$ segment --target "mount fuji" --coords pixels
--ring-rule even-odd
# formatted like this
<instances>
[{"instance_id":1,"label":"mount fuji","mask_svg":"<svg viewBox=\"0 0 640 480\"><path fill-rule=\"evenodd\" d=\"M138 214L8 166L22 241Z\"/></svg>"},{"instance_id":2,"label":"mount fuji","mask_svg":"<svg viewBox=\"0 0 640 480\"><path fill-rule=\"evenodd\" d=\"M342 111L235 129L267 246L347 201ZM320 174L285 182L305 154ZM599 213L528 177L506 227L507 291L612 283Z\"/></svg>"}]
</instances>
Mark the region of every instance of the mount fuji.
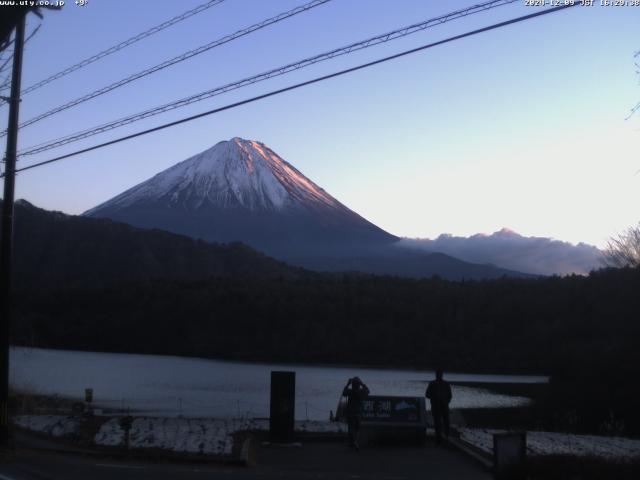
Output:
<instances>
[{"instance_id":1,"label":"mount fuji","mask_svg":"<svg viewBox=\"0 0 640 480\"><path fill-rule=\"evenodd\" d=\"M220 142L213 147L171 167L83 214L90 217L103 217L145 228L157 228L209 241L222 242L241 241L269 255L293 264L320 270L356 270L365 272L420 276L440 275L446 278L475 278L519 274L491 266L468 263L443 254L418 252L396 247L400 239L376 226L341 203L262 143L236 138Z\"/></svg>"},{"instance_id":2,"label":"mount fuji","mask_svg":"<svg viewBox=\"0 0 640 480\"><path fill-rule=\"evenodd\" d=\"M233 138L175 165L108 201L86 212L86 216L111 218L141 227L158 228L207 240L221 242L242 241L273 256L290 259L312 252L319 254L339 254L351 249L391 244L399 239L372 224L342 204L262 143Z\"/></svg>"}]
</instances>

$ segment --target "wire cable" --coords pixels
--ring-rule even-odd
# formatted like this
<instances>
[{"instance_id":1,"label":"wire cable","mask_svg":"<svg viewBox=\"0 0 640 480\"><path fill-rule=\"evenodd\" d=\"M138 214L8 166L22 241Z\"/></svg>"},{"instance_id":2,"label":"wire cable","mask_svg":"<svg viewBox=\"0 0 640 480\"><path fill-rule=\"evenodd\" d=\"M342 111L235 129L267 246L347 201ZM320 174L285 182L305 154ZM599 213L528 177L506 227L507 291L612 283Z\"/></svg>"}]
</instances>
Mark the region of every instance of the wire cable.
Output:
<instances>
[{"instance_id":1,"label":"wire cable","mask_svg":"<svg viewBox=\"0 0 640 480\"><path fill-rule=\"evenodd\" d=\"M7 77L0 82L0 91L1 91L9 87L11 82L10 83L11 72L8 72ZM25 46L37 33L41 27L41 22L29 35L24 41ZM13 58L13 54L11 54L4 63L0 67L0 73L4 71L6 66ZM0 106L4 105L0 102ZM4 103L8 103L5 100Z\"/></svg>"},{"instance_id":2,"label":"wire cable","mask_svg":"<svg viewBox=\"0 0 640 480\"><path fill-rule=\"evenodd\" d=\"M637 73L640 77L640 50L638 50L638 51L634 53L634 59L638 59L638 60L634 62L634 64L636 68L636 75ZM629 114L625 119L625 120L629 120L633 115L640 111L640 102L638 102L634 107L630 109L630 113Z\"/></svg>"},{"instance_id":3,"label":"wire cable","mask_svg":"<svg viewBox=\"0 0 640 480\"><path fill-rule=\"evenodd\" d=\"M28 120L20 124L21 128L28 126L53 115L105 94L130 83L210 50L256 31L294 16L331 1L332 0L312 0L312 1L245 28L177 56L152 67L138 72L118 81L52 109ZM6 132L2 132L0 136L4 136Z\"/></svg>"},{"instance_id":4,"label":"wire cable","mask_svg":"<svg viewBox=\"0 0 640 480\"><path fill-rule=\"evenodd\" d=\"M493 30L541 16L546 15L579 5L579 3L573 3L539 11L531 14L515 18L434 42L373 61L362 64L326 75L322 76L240 101L161 125L76 151L17 169L16 172L25 171L105 147L181 124L218 113L280 94L323 81L367 68L431 48L482 33Z\"/></svg>"},{"instance_id":5,"label":"wire cable","mask_svg":"<svg viewBox=\"0 0 640 480\"><path fill-rule=\"evenodd\" d=\"M13 38L12 38L9 40L4 44L0 45L0 53L1 53L5 52L7 48L8 48L13 44L15 39Z\"/></svg>"},{"instance_id":6,"label":"wire cable","mask_svg":"<svg viewBox=\"0 0 640 480\"><path fill-rule=\"evenodd\" d=\"M4 78L0 81L0 91L3 91L9 88L11 83L11 72L8 72ZM0 104L1 107L3 105L1 104Z\"/></svg>"},{"instance_id":7,"label":"wire cable","mask_svg":"<svg viewBox=\"0 0 640 480\"><path fill-rule=\"evenodd\" d=\"M12 62L13 56L13 54L10 54L8 58L0 65L0 73L4 72L7 68L8 69L7 65L8 65L11 60Z\"/></svg>"},{"instance_id":8,"label":"wire cable","mask_svg":"<svg viewBox=\"0 0 640 480\"><path fill-rule=\"evenodd\" d=\"M146 38L193 16L203 12L210 8L222 3L227 0L211 0L170 19L162 23L121 42L75 64L32 85L21 92L21 96L27 94L86 66L136 43Z\"/></svg>"},{"instance_id":9,"label":"wire cable","mask_svg":"<svg viewBox=\"0 0 640 480\"><path fill-rule=\"evenodd\" d=\"M316 64L320 62L394 40L446 22L501 6L513 3L520 0L494 0L459 10L415 24L407 26L326 52L237 81L218 87L125 117L53 140L29 147L20 152L18 157L31 155L62 146L169 111L189 105L234 90Z\"/></svg>"}]
</instances>

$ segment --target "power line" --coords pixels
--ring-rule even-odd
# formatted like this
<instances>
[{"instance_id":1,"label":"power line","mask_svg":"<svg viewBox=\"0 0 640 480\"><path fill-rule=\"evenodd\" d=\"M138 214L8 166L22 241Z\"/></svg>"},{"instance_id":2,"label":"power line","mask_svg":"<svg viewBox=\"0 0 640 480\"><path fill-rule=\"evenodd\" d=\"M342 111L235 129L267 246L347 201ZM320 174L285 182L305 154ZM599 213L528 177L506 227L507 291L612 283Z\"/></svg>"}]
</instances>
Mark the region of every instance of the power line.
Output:
<instances>
[{"instance_id":1,"label":"power line","mask_svg":"<svg viewBox=\"0 0 640 480\"><path fill-rule=\"evenodd\" d=\"M22 91L21 95L27 94L90 64L138 42L165 29L202 12L225 1L226 0L211 0L164 22L100 52L42 80Z\"/></svg>"},{"instance_id":2,"label":"power line","mask_svg":"<svg viewBox=\"0 0 640 480\"><path fill-rule=\"evenodd\" d=\"M25 46L35 35L36 35L40 28L41 28L42 24L40 22L28 36L24 41Z\"/></svg>"},{"instance_id":3,"label":"power line","mask_svg":"<svg viewBox=\"0 0 640 480\"><path fill-rule=\"evenodd\" d=\"M9 68L9 61L10 63L13 59L13 52L11 52L7 58L7 59L3 61L2 65L0 65L0 74Z\"/></svg>"},{"instance_id":4,"label":"power line","mask_svg":"<svg viewBox=\"0 0 640 480\"><path fill-rule=\"evenodd\" d=\"M42 166L128 140L191 121L254 102L316 83L357 71L434 47L468 37L552 13L579 5L579 3L573 3L540 11L461 34L392 55L383 58L306 81L227 105L155 127L66 154L17 169L16 172L24 171Z\"/></svg>"},{"instance_id":5,"label":"power line","mask_svg":"<svg viewBox=\"0 0 640 480\"><path fill-rule=\"evenodd\" d=\"M4 44L0 45L0 53L4 52L8 48L13 44L15 39L13 38L9 40Z\"/></svg>"},{"instance_id":6,"label":"power line","mask_svg":"<svg viewBox=\"0 0 640 480\"><path fill-rule=\"evenodd\" d=\"M0 73L4 72L7 68L7 65L11 62L13 58L13 54L10 54L4 62L0 66ZM0 61L2 61L1 58Z\"/></svg>"},{"instance_id":7,"label":"power line","mask_svg":"<svg viewBox=\"0 0 640 480\"><path fill-rule=\"evenodd\" d=\"M50 141L29 147L21 152L19 156L31 155L72 143L141 120L204 100L234 90L310 66L317 63L406 36L446 22L501 6L513 3L519 0L494 0L459 10L415 24L404 27L354 43L280 67L234 82L147 110Z\"/></svg>"},{"instance_id":8,"label":"power line","mask_svg":"<svg viewBox=\"0 0 640 480\"><path fill-rule=\"evenodd\" d=\"M3 91L9 88L11 83L11 73L10 70L0 82L0 91Z\"/></svg>"},{"instance_id":9,"label":"power line","mask_svg":"<svg viewBox=\"0 0 640 480\"><path fill-rule=\"evenodd\" d=\"M97 97L105 94L139 79L160 71L195 56L249 34L326 3L332 0L313 0L308 3L287 11L226 36L192 50L186 52L152 67L136 73L118 81L55 108L30 119L20 124L21 128L28 126L46 118Z\"/></svg>"},{"instance_id":10,"label":"power line","mask_svg":"<svg viewBox=\"0 0 640 480\"><path fill-rule=\"evenodd\" d=\"M5 78L0 83L0 91L5 89L9 87L11 83L10 81L11 73L10 71ZM35 36L41 27L42 24L39 24L29 35L24 41L23 48L24 48L31 38ZM13 58L13 52L7 59L0 67L0 73L4 71L6 66ZM0 106L2 106L2 103L0 103Z\"/></svg>"}]
</instances>

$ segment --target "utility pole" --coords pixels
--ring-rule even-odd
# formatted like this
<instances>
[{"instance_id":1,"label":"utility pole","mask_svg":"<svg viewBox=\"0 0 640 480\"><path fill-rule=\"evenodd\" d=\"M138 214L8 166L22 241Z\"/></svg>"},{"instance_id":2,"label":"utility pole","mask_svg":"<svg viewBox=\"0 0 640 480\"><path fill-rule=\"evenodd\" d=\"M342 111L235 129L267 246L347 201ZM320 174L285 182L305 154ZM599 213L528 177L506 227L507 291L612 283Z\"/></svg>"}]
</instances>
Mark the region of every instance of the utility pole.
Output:
<instances>
[{"instance_id":1,"label":"utility pole","mask_svg":"<svg viewBox=\"0 0 640 480\"><path fill-rule=\"evenodd\" d=\"M20 101L21 77L26 11L24 16L16 23L15 33L11 91L9 102L9 113L4 176L4 192L1 222L2 227L0 249L0 397L0 448L6 448L9 444L8 404L9 390L9 356L12 300L12 263L14 200L16 159Z\"/></svg>"}]
</instances>

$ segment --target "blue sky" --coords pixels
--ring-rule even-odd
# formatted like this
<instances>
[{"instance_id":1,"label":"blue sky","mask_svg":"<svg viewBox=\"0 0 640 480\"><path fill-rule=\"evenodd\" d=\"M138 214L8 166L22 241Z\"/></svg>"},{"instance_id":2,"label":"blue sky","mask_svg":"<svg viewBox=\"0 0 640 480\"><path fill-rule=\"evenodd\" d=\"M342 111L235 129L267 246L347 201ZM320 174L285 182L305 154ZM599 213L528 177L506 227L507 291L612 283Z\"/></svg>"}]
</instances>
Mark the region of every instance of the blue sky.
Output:
<instances>
[{"instance_id":1,"label":"blue sky","mask_svg":"<svg viewBox=\"0 0 640 480\"><path fill-rule=\"evenodd\" d=\"M345 204L384 229L401 236L434 237L441 233L465 235L508 227L520 233L603 245L609 236L639 221L640 115L624 121L631 107L640 100L639 80L634 63L634 52L640 50L640 7L601 7L597 1L594 7L578 7L452 43L359 72L20 174L17 179L17 196L45 208L78 214L221 140L237 136L262 141ZM381 33L477 3L470 1L366 0L336 0L211 51L20 131L20 147L27 147ZM22 120L202 44L304 3L290 0L230 0L24 97L20 108ZM62 12L47 12L39 33L26 45L23 87L197 5L205 0L91 0L82 8L68 1ZM414 35L242 89L78 143L20 161L24 165L96 143L506 19L537 11L523 1L442 25ZM28 23L28 32L41 22L32 15ZM0 111L4 127L7 114L6 105Z\"/></svg>"}]
</instances>

